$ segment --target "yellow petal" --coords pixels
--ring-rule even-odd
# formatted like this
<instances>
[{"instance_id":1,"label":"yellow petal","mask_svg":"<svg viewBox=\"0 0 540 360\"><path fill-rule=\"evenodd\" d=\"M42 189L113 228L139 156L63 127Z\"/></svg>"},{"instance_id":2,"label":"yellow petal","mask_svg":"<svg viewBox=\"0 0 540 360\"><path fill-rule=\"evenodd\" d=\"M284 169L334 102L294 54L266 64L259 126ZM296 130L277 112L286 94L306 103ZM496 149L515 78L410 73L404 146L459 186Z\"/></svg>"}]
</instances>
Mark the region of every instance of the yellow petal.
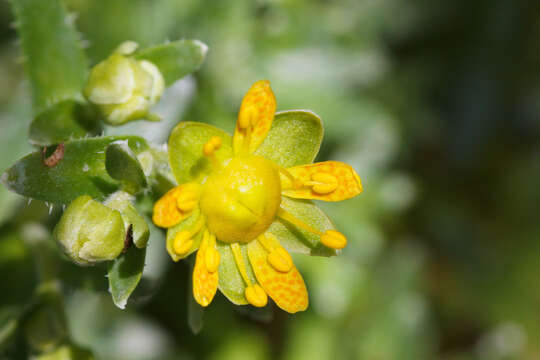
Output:
<instances>
[{"instance_id":1,"label":"yellow petal","mask_svg":"<svg viewBox=\"0 0 540 360\"><path fill-rule=\"evenodd\" d=\"M326 161L312 164L293 167L286 169L295 180L293 184L290 178L282 175L282 194L292 198L308 199L312 199L328 201L339 201L351 198L361 193L362 189L360 178L352 167L347 164L336 161Z\"/></svg>"},{"instance_id":2,"label":"yellow petal","mask_svg":"<svg viewBox=\"0 0 540 360\"><path fill-rule=\"evenodd\" d=\"M207 264L207 252L211 252L215 250L215 244L209 244L210 235L206 231L205 233L201 245L197 253L195 265L193 272L193 292L195 300L202 306L205 307L210 304L217 290L218 284L218 272L213 269L208 269Z\"/></svg>"},{"instance_id":3,"label":"yellow petal","mask_svg":"<svg viewBox=\"0 0 540 360\"><path fill-rule=\"evenodd\" d=\"M267 257L269 253L263 247L258 240L253 240L247 246L249 259L258 282L264 290L274 301L280 308L290 313L306 310L308 303L308 293L302 277L294 265L291 267L290 271L286 273L278 271L268 262Z\"/></svg>"},{"instance_id":4,"label":"yellow petal","mask_svg":"<svg viewBox=\"0 0 540 360\"><path fill-rule=\"evenodd\" d=\"M261 80L254 83L244 97L240 109L233 139L233 146L235 155L244 152L247 154L254 152L263 141L271 127L276 108L276 101L268 80Z\"/></svg>"},{"instance_id":5,"label":"yellow petal","mask_svg":"<svg viewBox=\"0 0 540 360\"><path fill-rule=\"evenodd\" d=\"M170 190L157 201L154 205L152 219L155 225L166 228L176 225L189 216L192 210L194 210L198 201L198 197L192 196L194 192L198 194L198 189L199 185L195 183L185 183ZM189 202L184 200L185 197L189 198Z\"/></svg>"}]
</instances>

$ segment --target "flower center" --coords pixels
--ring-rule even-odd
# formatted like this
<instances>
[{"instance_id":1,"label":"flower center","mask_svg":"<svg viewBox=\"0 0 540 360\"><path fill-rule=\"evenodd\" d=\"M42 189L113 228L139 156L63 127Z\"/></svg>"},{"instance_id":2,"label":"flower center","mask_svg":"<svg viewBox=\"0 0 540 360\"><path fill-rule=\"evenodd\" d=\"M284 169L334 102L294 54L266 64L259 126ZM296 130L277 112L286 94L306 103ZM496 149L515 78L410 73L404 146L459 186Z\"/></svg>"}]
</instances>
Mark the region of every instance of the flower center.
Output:
<instances>
[{"instance_id":1,"label":"flower center","mask_svg":"<svg viewBox=\"0 0 540 360\"><path fill-rule=\"evenodd\" d=\"M281 201L281 187L279 174L274 164L270 161L258 156L232 158L226 166L210 175L203 185L200 202L201 211L205 215L208 228L211 233L215 234L218 240L229 243L239 242L246 243L254 239L265 231L274 220Z\"/></svg>"}]
</instances>

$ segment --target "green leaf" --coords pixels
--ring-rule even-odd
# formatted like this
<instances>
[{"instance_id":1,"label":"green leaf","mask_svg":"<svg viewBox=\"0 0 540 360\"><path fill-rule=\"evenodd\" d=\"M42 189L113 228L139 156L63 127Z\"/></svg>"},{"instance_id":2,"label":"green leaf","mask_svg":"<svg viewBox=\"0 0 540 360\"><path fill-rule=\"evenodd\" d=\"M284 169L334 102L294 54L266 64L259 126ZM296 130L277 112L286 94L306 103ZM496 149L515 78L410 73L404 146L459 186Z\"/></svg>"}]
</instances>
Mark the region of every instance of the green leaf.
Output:
<instances>
[{"instance_id":1,"label":"green leaf","mask_svg":"<svg viewBox=\"0 0 540 360\"><path fill-rule=\"evenodd\" d=\"M137 52L135 58L139 60L148 60L158 67L165 80L166 86L170 85L179 79L192 72L196 71L201 65L205 58L208 49L207 45L197 40L180 40L165 44L147 48Z\"/></svg>"},{"instance_id":2,"label":"green leaf","mask_svg":"<svg viewBox=\"0 0 540 360\"><path fill-rule=\"evenodd\" d=\"M41 113L32 121L29 131L29 140L32 144L42 146L83 138L89 135L99 135L103 130L101 123L101 117L100 113L93 105L85 104L72 100L66 100L53 106Z\"/></svg>"},{"instance_id":3,"label":"green leaf","mask_svg":"<svg viewBox=\"0 0 540 360\"><path fill-rule=\"evenodd\" d=\"M232 157L232 137L224 131L208 124L193 122L180 122L173 130L169 139L168 147L169 153L169 161L174 175L179 184L200 179L212 168L209 159L203 155L203 145L213 136L219 136L222 140L222 146L214 153L219 162Z\"/></svg>"},{"instance_id":4,"label":"green leaf","mask_svg":"<svg viewBox=\"0 0 540 360\"><path fill-rule=\"evenodd\" d=\"M22 50L33 91L34 113L37 114L59 102L69 99L82 99L80 92L84 84L87 68L87 62L79 41L76 31L72 25L74 19L68 15L59 0L12 0L19 36L22 42Z\"/></svg>"},{"instance_id":5,"label":"green leaf","mask_svg":"<svg viewBox=\"0 0 540 360\"><path fill-rule=\"evenodd\" d=\"M137 247L131 246L126 253L115 259L109 267L108 275L109 283L109 289L113 299L113 301L117 307L124 309L131 294L137 286L141 278L145 264L146 248L138 249Z\"/></svg>"},{"instance_id":6,"label":"green leaf","mask_svg":"<svg viewBox=\"0 0 540 360\"><path fill-rule=\"evenodd\" d=\"M145 174L141 165L135 154L128 145L126 141L119 140L112 143L107 147L105 164L108 174L114 179L124 182L131 193L135 193L141 188L146 186L147 182Z\"/></svg>"},{"instance_id":7,"label":"green leaf","mask_svg":"<svg viewBox=\"0 0 540 360\"><path fill-rule=\"evenodd\" d=\"M271 225L267 231L273 234L288 251L298 253L321 256L333 256L337 254L335 250L328 248L321 243L319 236L298 228L292 224L282 219L278 219ZM287 211L310 226L323 232L335 228L332 222L321 209L312 202L308 200L299 200L282 197L282 201L281 206Z\"/></svg>"},{"instance_id":8,"label":"green leaf","mask_svg":"<svg viewBox=\"0 0 540 360\"><path fill-rule=\"evenodd\" d=\"M183 230L188 230L193 227L193 226L198 219L200 215L200 210L196 209L189 217L185 219L180 223L172 227L167 230L166 243L166 249L172 259L176 262L184 258L185 258L198 249L203 236L203 231L199 231L199 233L193 238L194 242L192 247L185 255L179 256L174 250L173 246L175 237L177 233Z\"/></svg>"},{"instance_id":9,"label":"green leaf","mask_svg":"<svg viewBox=\"0 0 540 360\"><path fill-rule=\"evenodd\" d=\"M256 155L262 156L275 162L284 168L300 165L312 163L318 153L323 137L323 127L320 118L315 114L309 111L301 110L291 110L276 113L272 126L267 136L263 142L255 152Z\"/></svg>"},{"instance_id":10,"label":"green leaf","mask_svg":"<svg viewBox=\"0 0 540 360\"><path fill-rule=\"evenodd\" d=\"M237 305L243 305L248 304L244 294L245 293L246 285L244 282L236 264L233 253L231 249L230 244L217 241L217 248L220 254L220 261L218 287L221 292L233 303ZM241 245L240 247L242 251L244 263L248 277L249 277L252 283L257 283L257 282L248 259L246 245Z\"/></svg>"},{"instance_id":11,"label":"green leaf","mask_svg":"<svg viewBox=\"0 0 540 360\"><path fill-rule=\"evenodd\" d=\"M136 154L148 149L146 141L138 137L106 137L92 139L78 140L66 143L63 157L55 167L48 167L43 164L41 152L35 152L28 155L17 162L2 175L1 182L12 191L27 197L66 205L82 194L86 194L97 200L102 200L109 194L119 189L120 183L116 180L110 177L105 168L105 151L108 145L115 141L122 140L127 140L130 147Z\"/></svg>"}]
</instances>

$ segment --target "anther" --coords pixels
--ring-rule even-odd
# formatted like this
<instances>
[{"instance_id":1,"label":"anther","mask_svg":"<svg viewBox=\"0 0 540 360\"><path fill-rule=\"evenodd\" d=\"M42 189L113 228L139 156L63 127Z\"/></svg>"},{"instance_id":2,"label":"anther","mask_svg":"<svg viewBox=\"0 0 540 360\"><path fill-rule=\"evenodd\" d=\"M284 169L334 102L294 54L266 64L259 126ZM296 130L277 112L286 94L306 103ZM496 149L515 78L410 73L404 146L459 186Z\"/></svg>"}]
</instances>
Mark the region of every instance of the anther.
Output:
<instances>
[{"instance_id":1,"label":"anther","mask_svg":"<svg viewBox=\"0 0 540 360\"><path fill-rule=\"evenodd\" d=\"M177 208L184 213L192 211L197 206L199 198L199 190L197 185L192 187L187 187L178 195L177 200Z\"/></svg>"},{"instance_id":2,"label":"anther","mask_svg":"<svg viewBox=\"0 0 540 360\"><path fill-rule=\"evenodd\" d=\"M347 244L347 240L345 236L341 233L339 231L333 230L327 230L320 238L322 243L326 246L333 249L340 249L344 248Z\"/></svg>"},{"instance_id":3,"label":"anther","mask_svg":"<svg viewBox=\"0 0 540 360\"><path fill-rule=\"evenodd\" d=\"M180 256L184 255L192 248L194 243L193 238L202 228L204 224L204 216L199 216L199 217L191 229L179 231L175 236L173 244L173 248L176 254Z\"/></svg>"},{"instance_id":4,"label":"anther","mask_svg":"<svg viewBox=\"0 0 540 360\"><path fill-rule=\"evenodd\" d=\"M292 269L293 265L292 259L290 255L283 247L280 246L275 248L268 254L267 259L268 263L276 270L280 272L287 273Z\"/></svg>"},{"instance_id":5,"label":"anther","mask_svg":"<svg viewBox=\"0 0 540 360\"><path fill-rule=\"evenodd\" d=\"M209 273L213 273L217 271L219 267L220 261L220 255L218 251L212 246L211 248L210 246L206 249L205 258L205 264L206 268Z\"/></svg>"},{"instance_id":6,"label":"anther","mask_svg":"<svg viewBox=\"0 0 540 360\"><path fill-rule=\"evenodd\" d=\"M184 230L177 233L174 239L173 248L174 246L174 251L179 255L183 255L187 253L192 247L193 246L192 233L188 230Z\"/></svg>"},{"instance_id":7,"label":"anther","mask_svg":"<svg viewBox=\"0 0 540 360\"><path fill-rule=\"evenodd\" d=\"M256 119L256 115L257 109L252 106L250 106L245 108L242 112L242 116L239 117L238 122L238 126L242 129L244 130L253 125L254 121L253 117L254 118Z\"/></svg>"},{"instance_id":8,"label":"anther","mask_svg":"<svg viewBox=\"0 0 540 360\"><path fill-rule=\"evenodd\" d=\"M317 193L323 195L328 194L334 191L338 188L338 181L334 175L326 173L314 173L311 177L312 181L306 184L312 185L312 190Z\"/></svg>"},{"instance_id":9,"label":"anther","mask_svg":"<svg viewBox=\"0 0 540 360\"><path fill-rule=\"evenodd\" d=\"M206 156L212 156L216 150L220 148L222 144L222 142L221 138L217 136L213 136L204 144L203 149L203 154Z\"/></svg>"},{"instance_id":10,"label":"anther","mask_svg":"<svg viewBox=\"0 0 540 360\"><path fill-rule=\"evenodd\" d=\"M245 291L245 296L248 302L252 305L256 307L263 307L267 304L268 300L268 297L266 293L259 284L254 284L254 285L248 286Z\"/></svg>"}]
</instances>

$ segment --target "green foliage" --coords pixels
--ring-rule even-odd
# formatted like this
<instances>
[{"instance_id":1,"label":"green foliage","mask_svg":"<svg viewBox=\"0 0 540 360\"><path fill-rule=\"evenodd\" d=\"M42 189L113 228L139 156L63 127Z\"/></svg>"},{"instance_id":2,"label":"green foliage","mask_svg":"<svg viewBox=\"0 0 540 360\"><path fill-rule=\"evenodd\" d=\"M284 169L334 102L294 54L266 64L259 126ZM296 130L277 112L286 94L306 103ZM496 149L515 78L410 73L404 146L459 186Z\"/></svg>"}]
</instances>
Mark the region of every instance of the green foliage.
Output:
<instances>
[{"instance_id":1,"label":"green foliage","mask_svg":"<svg viewBox=\"0 0 540 360\"><path fill-rule=\"evenodd\" d=\"M140 163L135 154L128 145L128 143L122 141L120 142L114 142L107 146L105 154L105 165L107 172L112 178L125 183L125 188L132 190L129 192L136 192L147 185L147 179L141 164Z\"/></svg>"},{"instance_id":2,"label":"green foliage","mask_svg":"<svg viewBox=\"0 0 540 360\"><path fill-rule=\"evenodd\" d=\"M128 248L126 253L116 258L111 264L108 271L109 289L115 304L119 308L124 309L131 294L135 289L141 279L145 263L146 248L140 249L134 246Z\"/></svg>"},{"instance_id":3,"label":"green foliage","mask_svg":"<svg viewBox=\"0 0 540 360\"><path fill-rule=\"evenodd\" d=\"M85 194L97 199L103 200L107 195L119 189L121 183L114 179L107 173L105 165L105 153L107 146L116 141L127 141L130 148L136 154L148 148L145 140L140 137L109 137L80 140L66 142L63 156L54 167L48 167L43 162L42 153L38 151L28 155L17 162L2 175L2 183L11 190L27 197L59 204L67 204L79 196Z\"/></svg>"},{"instance_id":4,"label":"green foliage","mask_svg":"<svg viewBox=\"0 0 540 360\"><path fill-rule=\"evenodd\" d=\"M64 141L83 138L89 135L93 136L100 135L103 131L101 115L95 107L75 100L67 100L58 103L37 115L30 125L28 137L30 142L35 145L44 146L52 144L56 144Z\"/></svg>"},{"instance_id":5,"label":"green foliage","mask_svg":"<svg viewBox=\"0 0 540 360\"><path fill-rule=\"evenodd\" d=\"M34 113L38 114L62 101L69 100L82 100L81 91L87 72L87 62L76 31L73 26L74 18L69 15L58 0L12 0L11 2L16 16L17 28L22 44L22 50L26 69L31 82L34 104Z\"/></svg>"},{"instance_id":6,"label":"green foliage","mask_svg":"<svg viewBox=\"0 0 540 360\"><path fill-rule=\"evenodd\" d=\"M146 48L136 53L136 59L149 61L157 67L164 76L166 85L169 86L179 79L199 69L205 59L208 48L205 44L197 40L180 40L156 46Z\"/></svg>"}]
</instances>

